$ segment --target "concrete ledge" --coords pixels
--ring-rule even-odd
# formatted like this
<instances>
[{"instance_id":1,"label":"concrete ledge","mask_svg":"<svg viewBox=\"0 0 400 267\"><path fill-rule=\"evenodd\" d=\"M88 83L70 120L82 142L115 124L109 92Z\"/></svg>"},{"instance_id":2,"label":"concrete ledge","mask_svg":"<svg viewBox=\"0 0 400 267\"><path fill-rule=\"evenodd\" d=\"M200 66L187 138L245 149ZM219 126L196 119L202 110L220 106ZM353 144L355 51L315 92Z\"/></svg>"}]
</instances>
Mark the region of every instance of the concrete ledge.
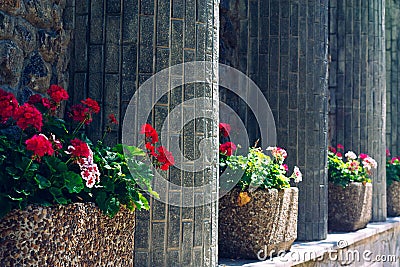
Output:
<instances>
[{"instance_id":1,"label":"concrete ledge","mask_svg":"<svg viewBox=\"0 0 400 267\"><path fill-rule=\"evenodd\" d=\"M246 267L273 266L332 266L334 262L340 262L352 266L400 266L400 217L388 218L385 222L369 223L366 228L354 232L346 233L334 233L328 234L327 239L321 241L307 242L295 242L289 252L282 252L276 257L262 261L248 260L239 260L221 259L219 263L219 267L242 266Z\"/></svg>"}]
</instances>

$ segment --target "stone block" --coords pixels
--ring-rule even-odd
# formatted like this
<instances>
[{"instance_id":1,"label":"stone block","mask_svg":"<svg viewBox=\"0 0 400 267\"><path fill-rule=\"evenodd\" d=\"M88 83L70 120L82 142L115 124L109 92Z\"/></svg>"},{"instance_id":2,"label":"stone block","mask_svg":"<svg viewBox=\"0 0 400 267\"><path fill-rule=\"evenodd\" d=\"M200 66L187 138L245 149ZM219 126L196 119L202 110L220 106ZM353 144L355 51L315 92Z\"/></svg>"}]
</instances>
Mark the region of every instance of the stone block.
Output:
<instances>
[{"instance_id":1,"label":"stone block","mask_svg":"<svg viewBox=\"0 0 400 267\"><path fill-rule=\"evenodd\" d=\"M24 58L23 57L23 52L14 42L10 41L0 41L0 84L8 84L13 87L18 85L20 78L20 74L23 67Z\"/></svg>"}]
</instances>

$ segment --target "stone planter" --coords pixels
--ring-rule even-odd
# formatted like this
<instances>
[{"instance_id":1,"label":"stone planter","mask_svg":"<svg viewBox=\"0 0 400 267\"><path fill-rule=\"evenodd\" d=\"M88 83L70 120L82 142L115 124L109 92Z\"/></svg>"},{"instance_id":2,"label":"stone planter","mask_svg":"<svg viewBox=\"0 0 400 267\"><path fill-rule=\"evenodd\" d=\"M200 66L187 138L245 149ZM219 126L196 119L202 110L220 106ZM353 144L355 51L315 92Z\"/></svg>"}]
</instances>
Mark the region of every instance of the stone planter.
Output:
<instances>
[{"instance_id":1,"label":"stone planter","mask_svg":"<svg viewBox=\"0 0 400 267\"><path fill-rule=\"evenodd\" d=\"M256 259L259 257L264 258L270 255L275 255L280 251L285 251L289 250L292 244L297 237L298 192L298 191L296 187L279 190L263 190L259 189L248 194L251 198L250 202L242 206L238 206L238 197L241 189L235 188L219 200L219 253L220 257L231 258L243 258Z\"/></svg>"},{"instance_id":2,"label":"stone planter","mask_svg":"<svg viewBox=\"0 0 400 267\"><path fill-rule=\"evenodd\" d=\"M328 194L328 230L333 231L354 231L365 227L372 218L372 185L370 182L365 184L353 182L344 188L335 184L329 183Z\"/></svg>"},{"instance_id":3,"label":"stone planter","mask_svg":"<svg viewBox=\"0 0 400 267\"><path fill-rule=\"evenodd\" d=\"M134 232L135 221L133 212L126 210L120 212L112 219L106 216L92 203L75 203L70 205L49 207L29 206L24 210L14 210L0 220L0 266L125 266L133 266Z\"/></svg>"},{"instance_id":4,"label":"stone planter","mask_svg":"<svg viewBox=\"0 0 400 267\"><path fill-rule=\"evenodd\" d=\"M387 188L387 215L391 217L393 217L400 216L400 182L394 181Z\"/></svg>"}]
</instances>

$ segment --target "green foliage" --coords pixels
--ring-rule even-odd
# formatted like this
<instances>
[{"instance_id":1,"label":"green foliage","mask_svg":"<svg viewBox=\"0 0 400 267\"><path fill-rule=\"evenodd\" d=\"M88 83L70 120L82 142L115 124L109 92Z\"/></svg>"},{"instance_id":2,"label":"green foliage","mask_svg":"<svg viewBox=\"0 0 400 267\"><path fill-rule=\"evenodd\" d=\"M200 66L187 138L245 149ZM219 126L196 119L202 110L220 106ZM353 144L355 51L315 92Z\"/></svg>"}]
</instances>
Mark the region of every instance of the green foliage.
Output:
<instances>
[{"instance_id":1,"label":"green foliage","mask_svg":"<svg viewBox=\"0 0 400 267\"><path fill-rule=\"evenodd\" d=\"M371 181L370 177L372 173L371 174L372 165L368 163L368 159L376 163L372 158L365 154L359 154L366 157L357 157L352 151L347 152L355 155L350 157L346 156L344 160L341 153L329 151L328 154L328 180L333 183L340 186L345 187L349 184L353 182L370 183Z\"/></svg>"},{"instance_id":2,"label":"green foliage","mask_svg":"<svg viewBox=\"0 0 400 267\"><path fill-rule=\"evenodd\" d=\"M225 157L223 162L220 164L224 167L227 166L226 171L229 173L237 171L245 171L237 185L244 191L252 187L266 189L281 189L290 187L290 180L292 179L296 180L296 176L294 174L289 177L285 176L287 172L284 165L283 166L284 157L271 157L264 154L261 148L250 148L249 152L247 156L235 155ZM301 177L297 180L300 181Z\"/></svg>"},{"instance_id":3,"label":"green foliage","mask_svg":"<svg viewBox=\"0 0 400 267\"><path fill-rule=\"evenodd\" d=\"M390 184L394 181L400 182L400 159L399 157L395 157L391 159L389 158L386 163L386 177L387 185L392 185Z\"/></svg>"},{"instance_id":4,"label":"green foliage","mask_svg":"<svg viewBox=\"0 0 400 267\"><path fill-rule=\"evenodd\" d=\"M46 108L40 103L35 105L43 116L43 126L40 132L36 129L30 127L23 131L15 123L12 118L7 118L6 123L0 124L0 217L5 215L12 209L23 208L31 204L35 204L47 206L59 204L63 205L76 202L94 202L106 214L112 218L123 206L129 209L149 209L149 203L145 196L145 191L158 198L157 193L152 190L151 183L153 174L149 166L139 160L147 154L139 147L117 145L113 147L106 146L100 141L94 143L84 134L79 134L79 139L87 144L91 153L91 166L96 166L98 170L95 183L90 185L85 181L81 161L85 157L72 155L69 148L86 121L82 121L76 126L73 122L69 123L55 116L55 110ZM26 140L40 134L45 136L47 143L51 141L54 152L44 155L34 154L41 149L39 145L33 150L27 150ZM54 105L60 105L49 99L47 99Z\"/></svg>"}]
</instances>

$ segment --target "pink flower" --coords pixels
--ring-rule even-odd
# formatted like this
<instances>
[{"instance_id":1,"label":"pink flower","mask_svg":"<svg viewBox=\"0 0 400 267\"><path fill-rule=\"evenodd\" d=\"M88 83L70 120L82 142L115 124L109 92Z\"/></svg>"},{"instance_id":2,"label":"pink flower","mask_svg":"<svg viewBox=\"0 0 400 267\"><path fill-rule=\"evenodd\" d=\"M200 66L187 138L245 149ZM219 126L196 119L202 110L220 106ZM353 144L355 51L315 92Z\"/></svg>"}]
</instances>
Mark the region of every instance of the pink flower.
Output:
<instances>
[{"instance_id":1,"label":"pink flower","mask_svg":"<svg viewBox=\"0 0 400 267\"><path fill-rule=\"evenodd\" d=\"M363 153L362 152L359 156L359 159L363 160L368 157L368 155Z\"/></svg>"},{"instance_id":2,"label":"pink flower","mask_svg":"<svg viewBox=\"0 0 400 267\"><path fill-rule=\"evenodd\" d=\"M386 155L388 158L391 154L389 149L387 147L386 149Z\"/></svg>"},{"instance_id":3,"label":"pink flower","mask_svg":"<svg viewBox=\"0 0 400 267\"><path fill-rule=\"evenodd\" d=\"M288 167L287 164L282 164L282 167L286 170L284 171L288 171Z\"/></svg>"},{"instance_id":4,"label":"pink flower","mask_svg":"<svg viewBox=\"0 0 400 267\"><path fill-rule=\"evenodd\" d=\"M302 181L302 173L301 173L299 168L296 166L295 165L294 170L292 175L294 175L294 182L297 183Z\"/></svg>"},{"instance_id":5,"label":"pink flower","mask_svg":"<svg viewBox=\"0 0 400 267\"><path fill-rule=\"evenodd\" d=\"M283 148L277 147L269 147L265 150L270 151L274 158L275 158L280 161L283 161L287 156L287 152Z\"/></svg>"},{"instance_id":6,"label":"pink flower","mask_svg":"<svg viewBox=\"0 0 400 267\"><path fill-rule=\"evenodd\" d=\"M342 153L338 152L336 154L337 157L341 158L342 157Z\"/></svg>"}]
</instances>

